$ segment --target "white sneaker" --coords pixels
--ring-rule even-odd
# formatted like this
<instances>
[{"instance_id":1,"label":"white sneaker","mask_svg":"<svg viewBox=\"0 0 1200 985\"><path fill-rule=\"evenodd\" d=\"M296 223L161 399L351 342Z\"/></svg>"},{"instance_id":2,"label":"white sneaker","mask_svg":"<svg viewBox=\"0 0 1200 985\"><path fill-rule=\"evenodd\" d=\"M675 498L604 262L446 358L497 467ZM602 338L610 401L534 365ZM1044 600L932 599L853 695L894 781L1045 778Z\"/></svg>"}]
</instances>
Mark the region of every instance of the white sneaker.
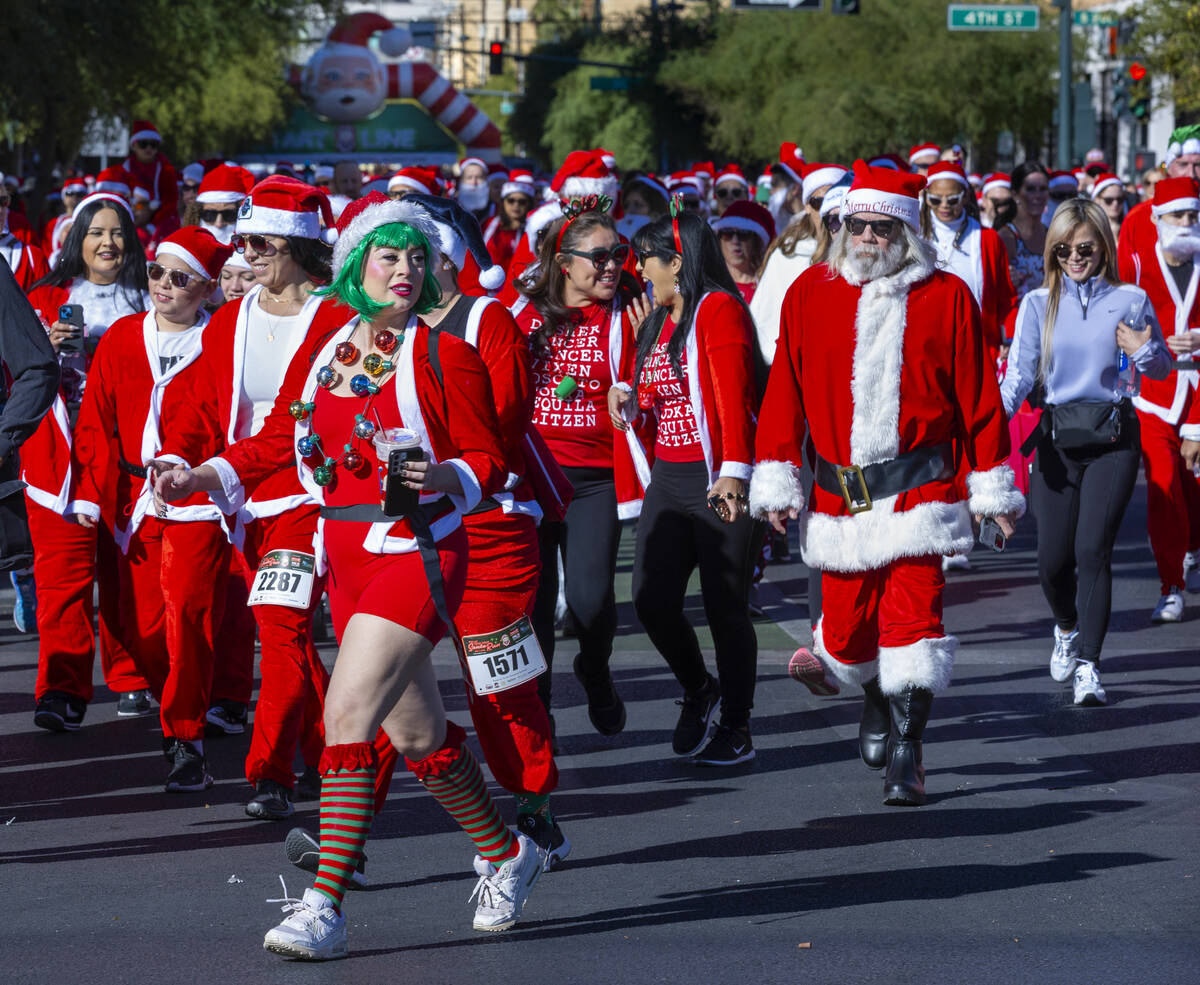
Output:
<instances>
[{"instance_id":1,"label":"white sneaker","mask_svg":"<svg viewBox=\"0 0 1200 985\"><path fill-rule=\"evenodd\" d=\"M967 554L955 554L943 556L942 565L943 572L948 572L954 570L967 571L971 570L971 563Z\"/></svg>"},{"instance_id":2,"label":"white sneaker","mask_svg":"<svg viewBox=\"0 0 1200 985\"><path fill-rule=\"evenodd\" d=\"M1200 593L1200 552L1188 552L1185 556L1184 566L1186 590L1191 593Z\"/></svg>"},{"instance_id":3,"label":"white sneaker","mask_svg":"<svg viewBox=\"0 0 1200 985\"><path fill-rule=\"evenodd\" d=\"M1172 590L1170 593L1162 596L1151 617L1152 623L1169 623L1180 622L1183 616L1184 604L1182 596L1176 590Z\"/></svg>"},{"instance_id":4,"label":"white sneaker","mask_svg":"<svg viewBox=\"0 0 1200 985\"><path fill-rule=\"evenodd\" d=\"M292 914L264 936L264 949L287 957L318 961L344 958L348 956L346 920L326 897L312 888L306 889L302 900L288 898L285 884L283 898L266 902L284 903L282 910Z\"/></svg>"},{"instance_id":5,"label":"white sneaker","mask_svg":"<svg viewBox=\"0 0 1200 985\"><path fill-rule=\"evenodd\" d=\"M1052 679L1060 684L1069 681L1075 669L1076 662L1079 657L1080 645L1078 628L1066 634L1056 625L1054 629L1054 647L1049 666Z\"/></svg>"},{"instance_id":6,"label":"white sneaker","mask_svg":"<svg viewBox=\"0 0 1200 985\"><path fill-rule=\"evenodd\" d=\"M545 853L528 837L518 833L519 854L501 864L498 869L493 863L479 856L474 857L474 870L480 877L469 899L479 897L473 924L475 931L504 931L515 925L531 890L545 867Z\"/></svg>"},{"instance_id":7,"label":"white sneaker","mask_svg":"<svg viewBox=\"0 0 1200 985\"><path fill-rule=\"evenodd\" d=\"M1080 660L1076 667L1074 675L1074 704L1081 706L1090 706L1103 705L1107 703L1107 696L1101 685L1097 667L1092 661Z\"/></svg>"}]
</instances>

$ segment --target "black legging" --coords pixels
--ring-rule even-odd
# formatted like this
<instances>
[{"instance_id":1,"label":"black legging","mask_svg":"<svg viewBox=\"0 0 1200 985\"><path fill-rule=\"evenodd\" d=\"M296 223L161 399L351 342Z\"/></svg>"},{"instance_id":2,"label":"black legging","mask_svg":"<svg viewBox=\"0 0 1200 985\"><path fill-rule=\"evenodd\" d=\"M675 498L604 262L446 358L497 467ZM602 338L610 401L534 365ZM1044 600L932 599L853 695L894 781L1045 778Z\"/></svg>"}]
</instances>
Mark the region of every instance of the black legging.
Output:
<instances>
[{"instance_id":1,"label":"black legging","mask_svg":"<svg viewBox=\"0 0 1200 985\"><path fill-rule=\"evenodd\" d=\"M1136 415L1130 411L1123 415L1121 440L1115 446L1095 453L1060 452L1047 434L1039 443L1031 483L1031 499L1038 530L1038 566L1040 583L1060 629L1066 632L1079 627L1082 658L1098 663L1111 612L1112 575L1111 568L1112 549L1137 478L1140 455L1139 425Z\"/></svg>"},{"instance_id":2,"label":"black legging","mask_svg":"<svg viewBox=\"0 0 1200 985\"><path fill-rule=\"evenodd\" d=\"M617 625L614 583L620 528L612 469L566 467L562 468L575 490L563 522L542 522L539 528L541 576L533 614L533 625L548 666L552 668L555 648L555 610L559 591L558 554L561 545L564 562L565 595L581 653L581 669L588 674L607 670ZM551 674L549 670L539 678L539 692L548 710L551 702Z\"/></svg>"},{"instance_id":3,"label":"black legging","mask_svg":"<svg viewBox=\"0 0 1200 985\"><path fill-rule=\"evenodd\" d=\"M757 639L748 611L749 588L764 529L744 515L731 525L722 523L707 504L708 474L705 462L679 463L656 461L638 524L633 579L633 598L638 617L685 691L697 691L707 681L707 670L695 632L683 613L688 580L698 565L703 603L715 646L717 670L722 693L722 724L739 728L749 721L756 679Z\"/></svg>"}]
</instances>

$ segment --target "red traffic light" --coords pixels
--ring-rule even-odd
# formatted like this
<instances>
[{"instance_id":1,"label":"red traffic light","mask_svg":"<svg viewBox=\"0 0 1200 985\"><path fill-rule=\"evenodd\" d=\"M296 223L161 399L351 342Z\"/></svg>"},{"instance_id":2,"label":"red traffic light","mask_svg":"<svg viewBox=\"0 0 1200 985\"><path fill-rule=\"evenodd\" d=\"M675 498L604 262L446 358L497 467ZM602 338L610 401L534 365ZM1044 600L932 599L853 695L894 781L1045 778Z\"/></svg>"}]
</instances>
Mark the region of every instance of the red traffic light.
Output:
<instances>
[{"instance_id":1,"label":"red traffic light","mask_svg":"<svg viewBox=\"0 0 1200 985\"><path fill-rule=\"evenodd\" d=\"M494 56L503 56L504 46L503 42L493 41L490 45L490 54Z\"/></svg>"},{"instance_id":2,"label":"red traffic light","mask_svg":"<svg viewBox=\"0 0 1200 985\"><path fill-rule=\"evenodd\" d=\"M1138 62L1132 62L1129 67L1129 76L1135 81L1141 81L1147 74L1147 70L1144 65Z\"/></svg>"}]
</instances>

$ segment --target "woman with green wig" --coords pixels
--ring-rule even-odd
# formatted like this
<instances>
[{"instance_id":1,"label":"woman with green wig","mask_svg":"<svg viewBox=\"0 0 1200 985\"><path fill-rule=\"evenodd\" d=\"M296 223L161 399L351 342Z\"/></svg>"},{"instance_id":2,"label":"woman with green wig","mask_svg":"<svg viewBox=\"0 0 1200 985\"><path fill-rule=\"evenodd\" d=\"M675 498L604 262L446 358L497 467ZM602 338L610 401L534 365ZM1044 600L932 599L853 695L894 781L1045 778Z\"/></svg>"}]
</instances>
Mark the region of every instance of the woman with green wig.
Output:
<instances>
[{"instance_id":1,"label":"woman with green wig","mask_svg":"<svg viewBox=\"0 0 1200 985\"><path fill-rule=\"evenodd\" d=\"M280 900L291 915L265 936L264 948L285 956L321 960L348 955L342 897L354 877L374 812L378 729L406 756L407 766L470 836L477 849L475 930L498 931L513 927L546 859L536 843L504 826L458 724L447 722L430 656L433 647L446 633L463 594L468 544L460 517L504 485L506 474L487 369L471 347L457 338L436 336L417 317L437 305L441 294L431 270L439 234L423 209L373 193L350 204L340 218L326 303L345 305L348 321L333 333L310 334L291 363L274 409L260 431L194 469L173 469L156 475L156 496L166 503L205 489L220 506L234 505L274 471L293 466L320 507L316 572L327 570L331 612L340 647L324 705L326 749L321 764L320 852L315 884L298 899Z\"/></svg>"}]
</instances>

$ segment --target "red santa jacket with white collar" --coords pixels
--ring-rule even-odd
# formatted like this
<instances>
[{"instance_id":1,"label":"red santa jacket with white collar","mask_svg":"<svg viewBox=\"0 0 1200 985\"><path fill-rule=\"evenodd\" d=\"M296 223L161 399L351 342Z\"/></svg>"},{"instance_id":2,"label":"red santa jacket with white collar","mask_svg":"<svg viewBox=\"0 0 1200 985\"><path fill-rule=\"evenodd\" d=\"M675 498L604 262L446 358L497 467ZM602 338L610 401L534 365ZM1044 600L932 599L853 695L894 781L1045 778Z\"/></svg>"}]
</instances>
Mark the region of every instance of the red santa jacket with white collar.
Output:
<instances>
[{"instance_id":1,"label":"red santa jacket with white collar","mask_svg":"<svg viewBox=\"0 0 1200 985\"><path fill-rule=\"evenodd\" d=\"M417 432L429 462L450 464L458 474L464 493L460 496L445 494L455 508L430 524L434 540L440 540L461 526L461 517L486 497L502 491L507 474L487 369L471 346L448 335L439 338L440 381L429 360L429 332L413 315L405 328L405 339L391 359L396 363L395 394L402 425ZM293 467L302 485L319 505L324 503L324 489L313 481L311 465L298 453L297 442L311 433L312 416L297 422L287 410L294 400L312 401L317 390L316 373L332 361L337 344L352 337L359 320L357 315L334 333L313 328L290 364L274 407L259 432L228 447L222 455L209 461L221 477L222 489L209 494L223 513L235 513L273 473ZM418 546L407 521L369 523L362 549L371 554L397 554L415 551ZM443 493L421 494L421 503L435 502ZM318 519L317 546L322 542L324 521ZM323 551L317 550L319 570L324 571Z\"/></svg>"},{"instance_id":2,"label":"red santa jacket with white collar","mask_svg":"<svg viewBox=\"0 0 1200 985\"><path fill-rule=\"evenodd\" d=\"M71 500L64 512L84 514L100 520L106 493L116 482L112 514L105 517L122 552L127 551L130 540L153 505L149 480L131 475L120 463L141 467L161 454L164 431L169 431L170 421L163 414L164 395L173 384L189 389L185 376L199 355L208 320L208 313L200 312L202 330L194 335L189 348L166 372L162 372L159 355L160 336L153 311L119 318L101 338L91 365L73 442ZM163 519L186 522L222 520L221 514L200 493L168 507Z\"/></svg>"},{"instance_id":3,"label":"red santa jacket with white collar","mask_svg":"<svg viewBox=\"0 0 1200 985\"><path fill-rule=\"evenodd\" d=\"M994 371L985 354L978 307L966 285L957 276L934 269L932 258L923 257L890 276L859 285L819 264L802 274L786 295L782 311L780 340L759 419L750 508L755 516L805 506L798 478L806 425L817 454L832 464L861 466L887 461L912 450L951 442L955 447L957 474L875 502L870 510L852 516L843 498L814 485L807 511L800 514L800 542L805 562L819 569L853 573L881 568L899 558L949 554L968 550L974 541L969 514L993 516L1022 511L1025 504L1006 461L1011 451L1008 430ZM960 499L961 488L969 489L969 502Z\"/></svg>"},{"instance_id":4,"label":"red santa jacket with white collar","mask_svg":"<svg viewBox=\"0 0 1200 985\"><path fill-rule=\"evenodd\" d=\"M1140 247L1119 256L1119 272L1121 280L1136 284L1146 291L1165 337L1184 333L1194 328L1200 331L1200 265L1194 264L1186 292L1181 294L1159 246L1156 234L1153 242L1141 241ZM1139 395L1132 400L1139 411L1155 415L1169 424L1176 425L1187 418L1197 383L1197 373L1172 371L1164 380L1142 377Z\"/></svg>"},{"instance_id":5,"label":"red santa jacket with white collar","mask_svg":"<svg viewBox=\"0 0 1200 985\"><path fill-rule=\"evenodd\" d=\"M755 423L755 391L752 348L756 333L743 306L728 294L710 291L701 298L685 339L686 371L690 405L695 419L711 483L719 477L730 477L750 481L754 457ZM650 484L650 465L636 429L631 428L625 432L643 487Z\"/></svg>"},{"instance_id":6,"label":"red santa jacket with white collar","mask_svg":"<svg viewBox=\"0 0 1200 985\"><path fill-rule=\"evenodd\" d=\"M18 284L24 292L28 292L34 283L50 271L44 252L39 247L25 243L10 233L1 233L0 238L0 258L7 262Z\"/></svg>"}]
</instances>

